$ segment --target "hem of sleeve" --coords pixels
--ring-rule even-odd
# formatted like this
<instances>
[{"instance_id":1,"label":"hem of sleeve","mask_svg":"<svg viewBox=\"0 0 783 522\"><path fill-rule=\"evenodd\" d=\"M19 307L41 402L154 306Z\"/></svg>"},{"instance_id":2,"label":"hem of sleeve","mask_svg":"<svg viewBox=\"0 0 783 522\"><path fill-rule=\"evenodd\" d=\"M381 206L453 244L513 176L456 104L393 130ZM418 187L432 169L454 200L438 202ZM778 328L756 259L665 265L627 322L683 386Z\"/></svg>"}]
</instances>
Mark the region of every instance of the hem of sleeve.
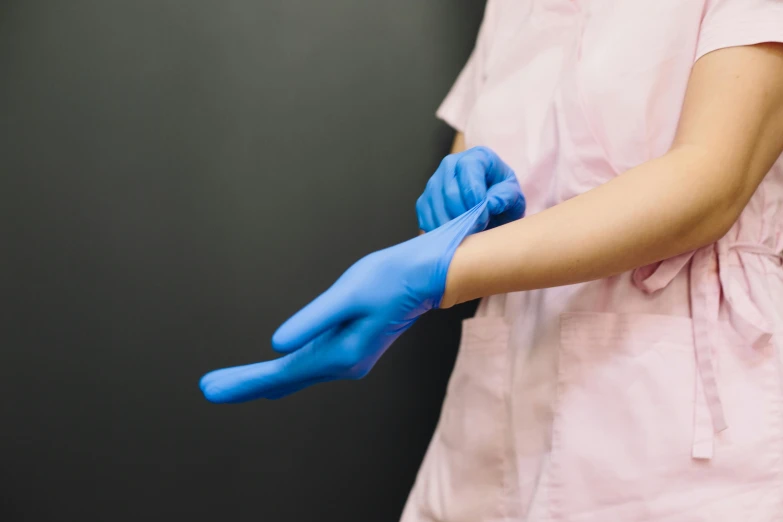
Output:
<instances>
[{"instance_id":1,"label":"hem of sleeve","mask_svg":"<svg viewBox=\"0 0 783 522\"><path fill-rule=\"evenodd\" d=\"M436 111L436 117L446 123L458 132L462 132L464 133L467 121L466 111L462 108L457 107L454 101L448 96Z\"/></svg>"},{"instance_id":2,"label":"hem of sleeve","mask_svg":"<svg viewBox=\"0 0 783 522\"><path fill-rule=\"evenodd\" d=\"M697 47L697 51L694 62L711 52L725 48L754 45L765 43L783 43L783 9L776 9L762 21L756 19L733 22L729 25L722 25L703 32Z\"/></svg>"}]
</instances>

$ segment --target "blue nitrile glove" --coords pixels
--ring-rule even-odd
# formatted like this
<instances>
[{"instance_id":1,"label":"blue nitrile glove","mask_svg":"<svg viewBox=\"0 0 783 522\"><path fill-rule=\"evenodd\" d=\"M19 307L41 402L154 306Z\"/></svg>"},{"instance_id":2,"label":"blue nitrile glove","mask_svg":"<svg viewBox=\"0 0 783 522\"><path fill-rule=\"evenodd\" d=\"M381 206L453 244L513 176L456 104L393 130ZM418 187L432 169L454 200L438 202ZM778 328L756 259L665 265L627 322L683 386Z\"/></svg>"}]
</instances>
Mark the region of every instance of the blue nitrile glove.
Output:
<instances>
[{"instance_id":1,"label":"blue nitrile glove","mask_svg":"<svg viewBox=\"0 0 783 522\"><path fill-rule=\"evenodd\" d=\"M207 399L213 402L238 402L261 398L279 398L316 383L339 379L357 379L366 375L386 349L425 312L439 306L445 289L447 272L455 250L485 211L486 202L481 202L461 216L426 234L366 256L351 267L324 293L284 323L273 335L272 344L276 350L288 355L269 361L214 371L201 378L201 389Z\"/></svg>"},{"instance_id":2,"label":"blue nitrile glove","mask_svg":"<svg viewBox=\"0 0 783 522\"><path fill-rule=\"evenodd\" d=\"M459 216L482 201L487 200L487 207L477 223L475 232L501 225L523 217L525 210L525 200L513 170L501 160L497 154L487 147L475 147L466 151L446 156L428 182L424 191L417 201L416 207L420 229L428 232Z\"/></svg>"}]
</instances>

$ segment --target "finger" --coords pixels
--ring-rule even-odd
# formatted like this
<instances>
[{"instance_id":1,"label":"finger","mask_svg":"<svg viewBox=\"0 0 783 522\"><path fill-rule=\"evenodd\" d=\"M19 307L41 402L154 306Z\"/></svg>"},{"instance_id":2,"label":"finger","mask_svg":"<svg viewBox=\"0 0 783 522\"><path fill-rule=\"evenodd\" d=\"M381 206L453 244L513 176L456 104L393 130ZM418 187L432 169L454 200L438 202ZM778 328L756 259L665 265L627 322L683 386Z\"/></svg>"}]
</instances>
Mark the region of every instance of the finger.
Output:
<instances>
[{"instance_id":1,"label":"finger","mask_svg":"<svg viewBox=\"0 0 783 522\"><path fill-rule=\"evenodd\" d=\"M215 397L223 402L239 402L260 398L279 398L314 384L344 378L354 378L360 376L356 373L359 368L369 369L381 353L373 354L373 339L377 338L379 331L378 321L360 319L349 323L346 327L324 334L298 351L272 361L241 367L238 373L235 368L226 370L226 375L206 381L204 389L207 397Z\"/></svg>"},{"instance_id":2,"label":"finger","mask_svg":"<svg viewBox=\"0 0 783 522\"><path fill-rule=\"evenodd\" d=\"M350 300L346 279L340 278L334 285L282 324L272 336L272 345L275 350L282 353L287 353L298 349L328 330L345 322L355 315L355 304Z\"/></svg>"},{"instance_id":3,"label":"finger","mask_svg":"<svg viewBox=\"0 0 783 522\"><path fill-rule=\"evenodd\" d=\"M280 386L281 376L287 377L286 383L291 385L295 383L310 380L312 376L296 376L292 374L283 373L285 359L295 355L295 353L270 361L222 369L211 372L203 376L200 382L200 389L207 400L214 403L238 403L261 398Z\"/></svg>"},{"instance_id":4,"label":"finger","mask_svg":"<svg viewBox=\"0 0 783 522\"><path fill-rule=\"evenodd\" d=\"M314 342L303 349L273 360L252 364L222 369L211 372L201 378L200 387L206 399L215 403L237 403L276 395L287 389L318 379L329 378L332 365L328 351L313 350Z\"/></svg>"},{"instance_id":5,"label":"finger","mask_svg":"<svg viewBox=\"0 0 783 522\"><path fill-rule=\"evenodd\" d=\"M487 195L489 212L494 216L493 222L495 225L504 224L519 219L524 216L526 205L525 199L516 180L509 180L493 186L489 189Z\"/></svg>"},{"instance_id":6,"label":"finger","mask_svg":"<svg viewBox=\"0 0 783 522\"><path fill-rule=\"evenodd\" d=\"M434 230L449 220L443 201L442 191L444 171L440 166L439 169L431 178L428 182L424 193L422 194L417 202L417 214L419 215L420 225L426 231Z\"/></svg>"},{"instance_id":7,"label":"finger","mask_svg":"<svg viewBox=\"0 0 783 522\"><path fill-rule=\"evenodd\" d=\"M438 228L452 219L446 209L446 199L444 196L442 186L439 191L433 195L429 202L431 214L433 219L434 228Z\"/></svg>"},{"instance_id":8,"label":"finger","mask_svg":"<svg viewBox=\"0 0 783 522\"><path fill-rule=\"evenodd\" d=\"M307 347L308 358L324 358L329 361L326 365L326 373L314 378L279 387L265 394L266 399L278 399L288 396L312 385L344 378L359 378L365 375L383 353L383 346L376 346L377 351L368 350L373 340L387 323L383 320L366 318L351 323L348 327L333 335L323 336ZM389 345L397 337L389 338ZM364 371L357 369L360 364Z\"/></svg>"},{"instance_id":9,"label":"finger","mask_svg":"<svg viewBox=\"0 0 783 522\"><path fill-rule=\"evenodd\" d=\"M274 400L284 398L313 385L334 380L334 378L316 378L282 389L277 392L268 394L265 398L267 399Z\"/></svg>"},{"instance_id":10,"label":"finger","mask_svg":"<svg viewBox=\"0 0 783 522\"><path fill-rule=\"evenodd\" d=\"M456 180L465 209L465 211L475 206L486 198L487 188L485 177L486 162L483 155L472 155L470 156L465 156L457 163L456 170Z\"/></svg>"},{"instance_id":11,"label":"finger","mask_svg":"<svg viewBox=\"0 0 783 522\"><path fill-rule=\"evenodd\" d=\"M428 202L427 194L421 196L417 201L417 205L416 205L419 228L424 232L428 232L437 228L434 218L432 214L432 210Z\"/></svg>"},{"instance_id":12,"label":"finger","mask_svg":"<svg viewBox=\"0 0 783 522\"><path fill-rule=\"evenodd\" d=\"M459 184L456 177L456 169L445 182L443 186L443 195L444 207L449 218L449 220L453 219L461 215L471 207L465 207ZM459 165L460 161L456 164Z\"/></svg>"},{"instance_id":13,"label":"finger","mask_svg":"<svg viewBox=\"0 0 783 522\"><path fill-rule=\"evenodd\" d=\"M441 162L438 168L431 178L428 184L428 198L427 202L430 208L430 212L433 219L434 228L438 228L452 219L447 207L448 196L445 193L446 185L448 180L453 177L455 163L458 159L458 155L450 155L445 158Z\"/></svg>"},{"instance_id":14,"label":"finger","mask_svg":"<svg viewBox=\"0 0 783 522\"><path fill-rule=\"evenodd\" d=\"M489 187L510 179L517 179L514 171L493 151L486 147L475 147L469 151L477 157L481 157L485 168L485 185Z\"/></svg>"}]
</instances>

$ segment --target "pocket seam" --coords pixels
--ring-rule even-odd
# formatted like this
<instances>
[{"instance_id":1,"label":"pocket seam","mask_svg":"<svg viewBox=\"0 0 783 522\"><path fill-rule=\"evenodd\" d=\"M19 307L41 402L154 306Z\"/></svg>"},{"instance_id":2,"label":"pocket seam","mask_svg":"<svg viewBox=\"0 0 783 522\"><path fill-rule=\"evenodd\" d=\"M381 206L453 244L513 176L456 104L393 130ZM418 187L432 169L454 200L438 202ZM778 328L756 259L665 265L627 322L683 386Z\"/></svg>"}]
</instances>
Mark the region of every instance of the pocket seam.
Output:
<instances>
[{"instance_id":1,"label":"pocket seam","mask_svg":"<svg viewBox=\"0 0 783 522\"><path fill-rule=\"evenodd\" d=\"M620 314L616 313L586 312L568 312L560 314L560 340L561 346L571 345L575 342L606 342L622 340L649 343L661 343L680 346L684 348L693 349L693 323L691 317L659 314L637 313ZM645 326L654 326L655 328L641 328Z\"/></svg>"},{"instance_id":2,"label":"pocket seam","mask_svg":"<svg viewBox=\"0 0 783 522\"><path fill-rule=\"evenodd\" d=\"M678 346L684 349L693 350L692 318L659 314L635 313L622 314L607 312L567 312L560 315L557 376L556 389L553 407L551 450L547 483L550 498L549 507L549 516L552 521L565 521L572 515L564 499L569 494L561 480L563 473L569 473L563 469L562 407L564 394L564 375L563 362L573 351L572 347L576 343L613 343L619 341L644 344L659 343ZM639 330L637 327L651 324L654 320L659 323L668 322L654 330ZM625 350L619 355L628 355ZM667 328L671 324L672 329Z\"/></svg>"},{"instance_id":3,"label":"pocket seam","mask_svg":"<svg viewBox=\"0 0 783 522\"><path fill-rule=\"evenodd\" d=\"M506 365L500 363L509 359L508 354L510 327L503 317L475 317L464 320L462 324L463 331L458 354L448 385L435 436L444 450L462 455L462 451L489 451L493 458L492 471L493 475L497 472L497 483L494 479L489 484L492 488L492 499L483 499L482 504L483 515L493 519L506 516L510 484L509 439L510 419L507 415L508 401L509 374L506 370ZM492 435L483 437L476 448L459 443L454 444L454 433L449 429L448 416L461 415L466 411L465 397L453 390L454 377L482 382L494 390L487 402L480 406L483 413L490 412L489 424L482 424L484 429L490 426ZM470 363L484 357L488 358L489 372L486 368L476 369ZM489 327L493 329L491 334L483 337L476 331ZM499 374L490 373L499 370Z\"/></svg>"}]
</instances>

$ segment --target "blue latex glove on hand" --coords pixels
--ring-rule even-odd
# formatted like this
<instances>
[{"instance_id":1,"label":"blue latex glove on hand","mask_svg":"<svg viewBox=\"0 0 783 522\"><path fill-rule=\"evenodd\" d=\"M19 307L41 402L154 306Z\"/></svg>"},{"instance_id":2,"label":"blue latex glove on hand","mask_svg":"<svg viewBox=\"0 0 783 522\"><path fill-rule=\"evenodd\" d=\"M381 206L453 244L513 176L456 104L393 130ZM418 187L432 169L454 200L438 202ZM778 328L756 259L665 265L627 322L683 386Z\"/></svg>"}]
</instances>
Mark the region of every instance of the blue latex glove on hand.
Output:
<instances>
[{"instance_id":1,"label":"blue latex glove on hand","mask_svg":"<svg viewBox=\"0 0 783 522\"><path fill-rule=\"evenodd\" d=\"M525 200L514 172L491 149L484 147L475 147L460 153L446 156L428 182L424 192L418 199L416 206L420 230L428 232L461 215L486 199L488 205L477 222L475 232L501 225L523 217L525 210Z\"/></svg>"},{"instance_id":2,"label":"blue latex glove on hand","mask_svg":"<svg viewBox=\"0 0 783 522\"><path fill-rule=\"evenodd\" d=\"M213 371L201 379L201 389L207 399L217 403L239 402L260 398L280 398L317 383L339 379L357 379L366 375L386 349L425 312L439 305L445 290L447 273L453 254L462 241L475 227L478 220L486 211L487 201L480 201L478 205L433 231L405 242L371 254L358 261L336 281L332 287L284 323L272 337L273 348L287 355L270 361Z\"/></svg>"}]
</instances>

